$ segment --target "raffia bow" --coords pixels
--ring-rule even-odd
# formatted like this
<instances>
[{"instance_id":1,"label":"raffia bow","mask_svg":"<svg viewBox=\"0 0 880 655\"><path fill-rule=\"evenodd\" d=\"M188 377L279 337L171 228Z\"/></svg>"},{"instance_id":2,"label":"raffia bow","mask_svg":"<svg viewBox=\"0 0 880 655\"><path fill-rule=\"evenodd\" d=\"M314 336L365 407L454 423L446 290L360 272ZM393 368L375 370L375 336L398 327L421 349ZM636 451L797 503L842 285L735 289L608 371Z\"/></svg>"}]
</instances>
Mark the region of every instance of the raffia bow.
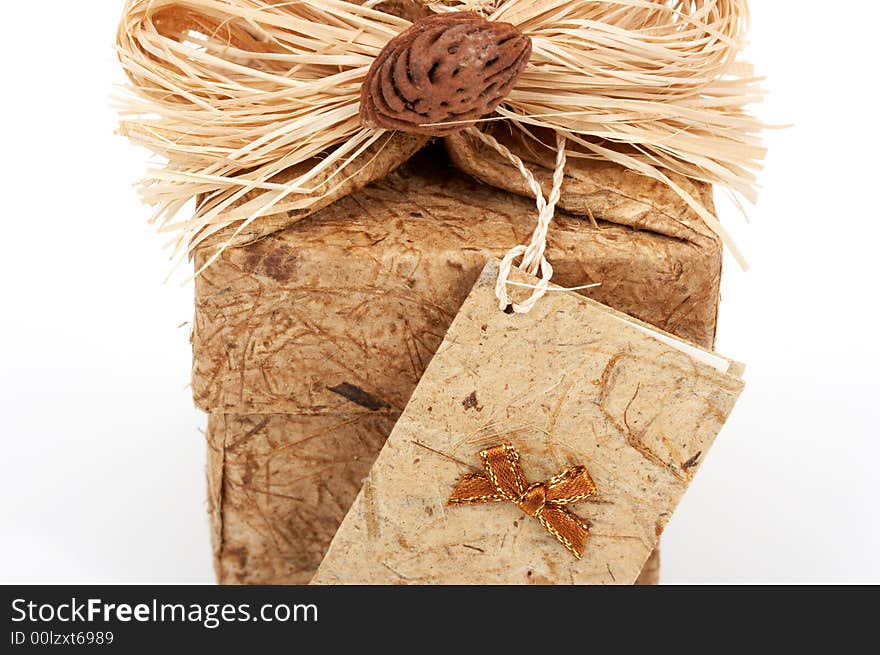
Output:
<instances>
[{"instance_id":1,"label":"raffia bow","mask_svg":"<svg viewBox=\"0 0 880 655\"><path fill-rule=\"evenodd\" d=\"M522 257L519 267L540 276L545 290L553 273L542 248L555 204L565 204L564 173L566 161L607 160L669 185L730 246L731 242L717 218L680 182L681 176L723 186L752 201L763 152L759 139L762 125L744 109L762 96L758 81L737 58L743 46L748 17L747 0L447 0L441 3L418 0L304 0L278 3L273 0L127 0L118 36L118 56L130 80L130 95L123 100L121 132L164 158L164 165L151 171L141 187L144 199L155 207L160 230L176 233L180 257L210 243L217 248L203 266L208 267L226 247L255 240L297 221L391 171L418 150L429 138L363 126L359 115L361 93L368 71L385 46L424 14L473 10L493 21L510 22L532 41L531 59L504 102L467 132L469 138L498 150L523 173L538 204L539 220L531 243L511 250L509 259ZM530 147L555 154L556 166L552 188L542 189L517 155L495 138L487 127L500 120ZM194 197L198 199L193 217L176 219Z\"/></svg>"},{"instance_id":2,"label":"raffia bow","mask_svg":"<svg viewBox=\"0 0 880 655\"><path fill-rule=\"evenodd\" d=\"M513 503L528 515L537 519L545 529L579 560L583 555L589 534L589 526L564 506L583 501L595 495L597 488L584 466L573 466L545 482L529 484L520 465L518 452L511 444L505 443L485 450L480 453L484 468L483 472L466 475L458 484L448 502L454 505L508 501Z\"/></svg>"}]
</instances>

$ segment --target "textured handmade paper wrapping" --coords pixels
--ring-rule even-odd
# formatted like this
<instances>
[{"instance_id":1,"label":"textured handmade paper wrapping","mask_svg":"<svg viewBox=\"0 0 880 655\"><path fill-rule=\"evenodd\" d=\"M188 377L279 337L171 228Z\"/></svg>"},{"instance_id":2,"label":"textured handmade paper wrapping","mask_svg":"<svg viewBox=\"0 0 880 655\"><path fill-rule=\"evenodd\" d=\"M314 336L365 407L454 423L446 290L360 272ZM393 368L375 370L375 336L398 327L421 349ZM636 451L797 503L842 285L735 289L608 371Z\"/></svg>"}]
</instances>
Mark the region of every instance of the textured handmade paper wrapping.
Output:
<instances>
[{"instance_id":1,"label":"textured handmade paper wrapping","mask_svg":"<svg viewBox=\"0 0 880 655\"><path fill-rule=\"evenodd\" d=\"M381 447L487 259L529 240L536 214L533 200L482 184L450 167L440 147L433 146L386 178L277 233L243 247L230 249L196 280L193 389L197 405L209 413L209 481L215 560L219 581L226 583L308 583ZM550 229L548 256L556 271L554 281L564 287L602 282L588 293L597 300L700 345L713 345L721 267L721 244L668 188L609 164L584 163L572 168L563 193L589 206L597 223L560 211ZM711 203L707 187L694 186L695 193ZM649 565L648 583L656 580L656 564ZM210 253L199 251L196 266Z\"/></svg>"},{"instance_id":2,"label":"textured handmade paper wrapping","mask_svg":"<svg viewBox=\"0 0 880 655\"><path fill-rule=\"evenodd\" d=\"M499 265L490 261L469 295L386 443L314 578L316 584L517 584L541 582L556 584L633 584L680 499L730 413L742 388L741 365L715 356L717 368L656 337L599 304L569 292L549 293L528 315L507 315L498 310L494 290ZM572 508L591 528L583 559L575 559L534 519L509 502L450 507L446 503L462 476L482 469L476 452L509 440L519 452L527 481L545 481L572 465L585 465L599 493Z\"/></svg>"}]
</instances>

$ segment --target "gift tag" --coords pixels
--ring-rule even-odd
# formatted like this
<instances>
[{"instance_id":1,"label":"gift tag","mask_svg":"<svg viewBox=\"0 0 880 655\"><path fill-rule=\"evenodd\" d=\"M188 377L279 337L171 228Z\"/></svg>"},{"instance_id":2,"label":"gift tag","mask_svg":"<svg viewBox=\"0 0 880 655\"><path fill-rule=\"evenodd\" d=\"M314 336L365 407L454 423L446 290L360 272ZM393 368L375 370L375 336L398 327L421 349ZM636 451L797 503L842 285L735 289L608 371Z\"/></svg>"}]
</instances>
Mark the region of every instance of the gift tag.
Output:
<instances>
[{"instance_id":1,"label":"gift tag","mask_svg":"<svg viewBox=\"0 0 880 655\"><path fill-rule=\"evenodd\" d=\"M332 543L313 582L319 584L633 584L742 390L742 365L699 348L572 292L552 290L527 315L500 312L494 291L499 263L488 263L431 362ZM512 280L534 284L534 279L516 272Z\"/></svg>"}]
</instances>

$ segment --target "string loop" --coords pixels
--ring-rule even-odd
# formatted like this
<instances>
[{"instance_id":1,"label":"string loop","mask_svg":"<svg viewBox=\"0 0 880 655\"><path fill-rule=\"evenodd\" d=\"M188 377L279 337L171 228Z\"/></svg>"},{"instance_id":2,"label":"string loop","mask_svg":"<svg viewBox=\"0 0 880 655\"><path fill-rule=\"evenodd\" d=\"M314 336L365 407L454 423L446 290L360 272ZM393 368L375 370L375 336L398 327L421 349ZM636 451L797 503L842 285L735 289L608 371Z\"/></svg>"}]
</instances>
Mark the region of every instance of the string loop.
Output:
<instances>
[{"instance_id":1,"label":"string loop","mask_svg":"<svg viewBox=\"0 0 880 655\"><path fill-rule=\"evenodd\" d=\"M521 159L492 136L476 128L469 128L467 132L509 160L522 174L535 198L538 211L537 224L528 245L517 245L510 249L501 261L495 292L501 310L522 314L528 313L546 293L553 275L553 268L545 256L548 231L560 199L566 163L566 138L561 132L556 131L556 145L557 153L550 194L545 198L540 184ZM530 296L521 302L513 302L508 293L509 278L514 262L518 257L522 258L518 265L519 269L533 276L541 275L539 281L534 287Z\"/></svg>"}]
</instances>

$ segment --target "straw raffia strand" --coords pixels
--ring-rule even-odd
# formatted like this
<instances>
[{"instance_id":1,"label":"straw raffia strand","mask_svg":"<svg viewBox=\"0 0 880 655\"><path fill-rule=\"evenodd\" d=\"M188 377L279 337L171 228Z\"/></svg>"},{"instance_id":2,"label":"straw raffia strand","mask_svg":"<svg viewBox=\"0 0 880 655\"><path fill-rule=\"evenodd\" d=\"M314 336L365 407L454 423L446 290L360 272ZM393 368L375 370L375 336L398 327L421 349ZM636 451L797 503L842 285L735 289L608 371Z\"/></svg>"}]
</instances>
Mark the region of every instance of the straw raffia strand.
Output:
<instances>
[{"instance_id":1,"label":"straw raffia strand","mask_svg":"<svg viewBox=\"0 0 880 655\"><path fill-rule=\"evenodd\" d=\"M407 28L410 22L375 9L377 0L359 4L337 0L128 0L118 35L118 55L132 83L123 101L122 133L161 156L165 166L151 171L142 185L143 199L156 206L160 229L176 233L179 252L186 253L214 234L233 226L239 231L262 217L311 206L317 188L324 194L350 176L353 159L384 137L382 131L362 128L358 120L360 87L373 60L392 37ZM721 186L750 201L756 197L756 177L764 152L760 142L761 124L746 108L761 98L759 82L737 58L743 46L748 19L747 0L470 0L429 5L433 11L478 10L493 20L512 22L533 39L533 57L508 99L489 120L505 119L528 134L549 127L566 138L568 157L605 158L671 185L723 237L725 233L715 217L670 178L669 171ZM302 174L283 184L271 181L279 172L310 161ZM177 220L176 215L194 197L201 198L194 216ZM247 214L231 211L248 193ZM332 171L329 185L315 182Z\"/></svg>"}]
</instances>

